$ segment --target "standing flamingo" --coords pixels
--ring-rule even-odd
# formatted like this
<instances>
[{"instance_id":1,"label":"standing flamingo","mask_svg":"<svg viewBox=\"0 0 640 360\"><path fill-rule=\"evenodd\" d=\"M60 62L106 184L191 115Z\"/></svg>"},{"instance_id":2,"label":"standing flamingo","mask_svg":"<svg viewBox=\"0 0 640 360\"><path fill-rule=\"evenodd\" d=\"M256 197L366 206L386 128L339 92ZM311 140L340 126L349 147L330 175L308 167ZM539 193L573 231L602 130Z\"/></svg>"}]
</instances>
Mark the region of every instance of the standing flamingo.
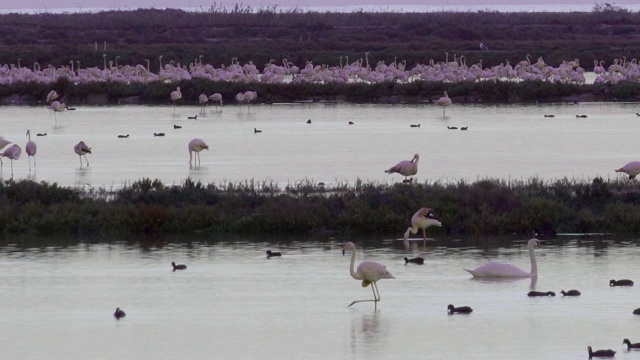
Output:
<instances>
[{"instance_id":1,"label":"standing flamingo","mask_svg":"<svg viewBox=\"0 0 640 360\"><path fill-rule=\"evenodd\" d=\"M51 90L48 94L46 98L46 102L49 103L54 100L58 98L58 94L55 90Z\"/></svg>"},{"instance_id":2,"label":"standing flamingo","mask_svg":"<svg viewBox=\"0 0 640 360\"><path fill-rule=\"evenodd\" d=\"M411 226L405 231L404 236L404 241L407 241L410 233L415 234L417 233L419 229L422 229L424 246L426 246L426 228L430 226L436 226L440 227L442 226L441 222L439 218L433 211L433 209L427 207L423 207L416 212L412 217L411 222Z\"/></svg>"},{"instance_id":3,"label":"standing flamingo","mask_svg":"<svg viewBox=\"0 0 640 360\"><path fill-rule=\"evenodd\" d=\"M384 172L390 174L394 173L398 173L406 177L404 181L411 181L407 180L408 176L412 176L417 174L418 167L419 155L415 153L411 161L402 161Z\"/></svg>"},{"instance_id":4,"label":"standing flamingo","mask_svg":"<svg viewBox=\"0 0 640 360\"><path fill-rule=\"evenodd\" d=\"M25 150L28 155L29 163L29 168L31 171L30 157L34 157L34 168L36 165L36 161L35 157L37 149L37 146L35 142L31 140L30 130L28 129L26 133L27 138L28 136L28 141L25 147Z\"/></svg>"},{"instance_id":5,"label":"standing flamingo","mask_svg":"<svg viewBox=\"0 0 640 360\"><path fill-rule=\"evenodd\" d=\"M57 122L57 117L56 113L65 111L67 108L65 104L66 103L60 103L60 102L56 100L51 103L50 107L54 112L54 117Z\"/></svg>"},{"instance_id":6,"label":"standing flamingo","mask_svg":"<svg viewBox=\"0 0 640 360\"><path fill-rule=\"evenodd\" d=\"M209 150L209 146L201 139L197 138L195 138L189 142L188 147L190 155L189 165L190 164L192 164L192 158L195 152L195 166L198 166L200 163L200 157L199 153L203 150Z\"/></svg>"},{"instance_id":7,"label":"standing flamingo","mask_svg":"<svg viewBox=\"0 0 640 360\"><path fill-rule=\"evenodd\" d=\"M218 102L221 108L223 105L222 95L219 93L215 93L209 96L209 100L210 100L216 104L216 109L217 111Z\"/></svg>"},{"instance_id":8,"label":"standing flamingo","mask_svg":"<svg viewBox=\"0 0 640 360\"><path fill-rule=\"evenodd\" d=\"M205 109L209 99L206 94L203 93L199 95L199 103L201 108L201 112L205 112Z\"/></svg>"},{"instance_id":9,"label":"standing flamingo","mask_svg":"<svg viewBox=\"0 0 640 360\"><path fill-rule=\"evenodd\" d=\"M354 264L356 255L355 250L355 244L351 242L347 242L342 249L343 257L347 250L351 250L352 252L350 267L350 273L352 277L357 280L362 280L362 287L372 286L374 298L373 300L356 300L347 306L351 306L356 303L361 302L373 301L376 308L377 308L377 302L381 300L376 282L381 279L394 279L395 277L390 273L388 271L385 266L375 262L366 261L359 264L356 271L354 271Z\"/></svg>"},{"instance_id":10,"label":"standing flamingo","mask_svg":"<svg viewBox=\"0 0 640 360\"><path fill-rule=\"evenodd\" d=\"M438 99L435 103L436 105L441 106L442 106L443 110L443 118L445 115L445 109L452 104L452 100L449 97L447 91L444 91L444 96Z\"/></svg>"},{"instance_id":11,"label":"standing flamingo","mask_svg":"<svg viewBox=\"0 0 640 360\"><path fill-rule=\"evenodd\" d=\"M4 137L0 136L0 151L5 148L8 144L12 143L12 142L5 139ZM2 156L0 156L0 170L2 170L2 164L3 166L2 160Z\"/></svg>"},{"instance_id":12,"label":"standing flamingo","mask_svg":"<svg viewBox=\"0 0 640 360\"><path fill-rule=\"evenodd\" d=\"M91 148L87 146L84 142L85 141L80 141L79 143L74 146L74 152L79 155L81 168L82 166L82 156L84 156L87 164L87 168L90 165L86 156L87 153L91 153Z\"/></svg>"},{"instance_id":13,"label":"standing flamingo","mask_svg":"<svg viewBox=\"0 0 640 360\"><path fill-rule=\"evenodd\" d=\"M16 144L14 144L3 152L0 157L8 157L11 161L11 175L13 179L13 160L18 160L21 154L21 148Z\"/></svg>"},{"instance_id":14,"label":"standing flamingo","mask_svg":"<svg viewBox=\"0 0 640 360\"><path fill-rule=\"evenodd\" d=\"M171 92L170 94L170 98L174 105L174 114L175 112L176 101L180 100L182 98L182 94L179 87L178 86L176 90Z\"/></svg>"},{"instance_id":15,"label":"standing flamingo","mask_svg":"<svg viewBox=\"0 0 640 360\"><path fill-rule=\"evenodd\" d=\"M615 170L615 172L623 172L630 176L629 177L630 180L635 179L635 178L639 173L640 175L640 162L634 161L635 162L630 162L621 168Z\"/></svg>"}]
</instances>

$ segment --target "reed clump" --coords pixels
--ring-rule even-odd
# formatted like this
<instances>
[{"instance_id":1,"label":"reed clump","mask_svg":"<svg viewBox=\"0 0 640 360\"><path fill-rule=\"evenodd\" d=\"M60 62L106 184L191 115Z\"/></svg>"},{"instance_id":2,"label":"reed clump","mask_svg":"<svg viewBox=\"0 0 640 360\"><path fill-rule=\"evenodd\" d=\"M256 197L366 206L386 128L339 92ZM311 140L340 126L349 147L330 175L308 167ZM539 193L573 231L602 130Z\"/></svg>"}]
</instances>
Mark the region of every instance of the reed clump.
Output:
<instances>
[{"instance_id":1,"label":"reed clump","mask_svg":"<svg viewBox=\"0 0 640 360\"><path fill-rule=\"evenodd\" d=\"M381 235L398 236L406 229L414 212L422 206L433 207L443 220L443 227L429 229L435 236L532 234L534 229L554 228L559 232L609 232L634 235L640 231L640 196L635 183L624 180L605 180L598 177L591 180L562 179L546 181L536 178L524 180L506 180L486 179L473 182L462 181L446 183L440 181L409 184L372 183L361 181L352 184L320 185L308 180L282 186L266 181L249 180L237 183L205 184L188 179L179 185L165 185L158 180L142 179L117 190L88 191L25 180L0 183L0 234L38 234L43 235L94 234L220 233L235 234L308 234L328 231L356 235Z\"/></svg>"}]
</instances>

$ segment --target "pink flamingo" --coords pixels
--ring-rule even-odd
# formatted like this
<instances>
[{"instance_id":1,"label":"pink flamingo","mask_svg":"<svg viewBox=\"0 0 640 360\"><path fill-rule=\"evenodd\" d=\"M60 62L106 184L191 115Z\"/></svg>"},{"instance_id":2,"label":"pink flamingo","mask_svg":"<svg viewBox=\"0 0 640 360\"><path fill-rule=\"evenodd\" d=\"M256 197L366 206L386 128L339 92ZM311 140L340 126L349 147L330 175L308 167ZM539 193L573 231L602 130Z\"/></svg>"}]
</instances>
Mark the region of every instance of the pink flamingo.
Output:
<instances>
[{"instance_id":1,"label":"pink flamingo","mask_svg":"<svg viewBox=\"0 0 640 360\"><path fill-rule=\"evenodd\" d=\"M7 145L12 143L12 142L5 139L4 137L0 136L0 151L6 147ZM0 156L0 171L2 168L2 164L3 166L2 160L2 156Z\"/></svg>"},{"instance_id":2,"label":"pink flamingo","mask_svg":"<svg viewBox=\"0 0 640 360\"><path fill-rule=\"evenodd\" d=\"M58 94L55 90L51 90L48 94L46 98L46 102L48 103L58 98Z\"/></svg>"},{"instance_id":3,"label":"pink flamingo","mask_svg":"<svg viewBox=\"0 0 640 360\"><path fill-rule=\"evenodd\" d=\"M4 157L8 157L11 161L11 175L13 179L13 160L18 160L20 156L22 151L20 147L16 144L14 144L3 152L1 156Z\"/></svg>"},{"instance_id":4,"label":"pink flamingo","mask_svg":"<svg viewBox=\"0 0 640 360\"><path fill-rule=\"evenodd\" d=\"M402 161L384 172L390 174L394 173L398 173L405 176L405 182L411 180L407 180L408 176L412 176L417 174L418 167L419 155L415 154L411 161Z\"/></svg>"},{"instance_id":5,"label":"pink flamingo","mask_svg":"<svg viewBox=\"0 0 640 360\"><path fill-rule=\"evenodd\" d=\"M377 302L380 301L380 296L376 284L379 279L394 279L395 277L389 272L387 270L385 266L376 262L366 261L359 264L356 271L354 271L354 264L356 255L355 250L355 243L349 242L344 245L342 251L344 255L347 250L351 250L352 252L350 268L351 277L357 280L362 280L362 287L372 286L374 298L373 300L356 300L347 306L351 306L356 303L361 302L373 301L376 308L377 306Z\"/></svg>"},{"instance_id":6,"label":"pink flamingo","mask_svg":"<svg viewBox=\"0 0 640 360\"><path fill-rule=\"evenodd\" d=\"M199 95L199 104L201 107L201 112L204 112L209 99L206 94L203 93Z\"/></svg>"},{"instance_id":7,"label":"pink flamingo","mask_svg":"<svg viewBox=\"0 0 640 360\"><path fill-rule=\"evenodd\" d=\"M34 157L34 168L36 165L36 161L35 157L37 150L37 146L35 142L31 140L30 130L28 128L26 135L28 137L28 141L25 147L25 150L28 155L29 163L29 168L31 171L30 157Z\"/></svg>"},{"instance_id":8,"label":"pink flamingo","mask_svg":"<svg viewBox=\"0 0 640 360\"><path fill-rule=\"evenodd\" d=\"M175 114L176 101L180 100L182 98L182 94L179 87L178 86L176 90L171 92L170 94L170 98L172 101L174 105L174 112Z\"/></svg>"},{"instance_id":9,"label":"pink flamingo","mask_svg":"<svg viewBox=\"0 0 640 360\"><path fill-rule=\"evenodd\" d=\"M224 105L223 104L222 95L219 93L214 93L207 98L216 104L216 110L218 105L218 102L221 107Z\"/></svg>"},{"instance_id":10,"label":"pink flamingo","mask_svg":"<svg viewBox=\"0 0 640 360\"><path fill-rule=\"evenodd\" d=\"M205 150L209 150L209 146L201 139L197 138L195 138L189 142L188 147L190 155L190 159L189 164L193 164L192 163L193 154L195 153L195 164L197 167L200 163L200 154L199 156L200 151Z\"/></svg>"},{"instance_id":11,"label":"pink flamingo","mask_svg":"<svg viewBox=\"0 0 640 360\"><path fill-rule=\"evenodd\" d=\"M65 111L67 108L65 104L66 103L60 103L60 102L56 100L51 103L50 107L54 112L54 117L57 122L57 117L56 113Z\"/></svg>"},{"instance_id":12,"label":"pink flamingo","mask_svg":"<svg viewBox=\"0 0 640 360\"><path fill-rule=\"evenodd\" d=\"M404 241L407 241L410 233L415 234L417 233L419 229L422 229L423 237L423 245L427 246L426 245L426 228L430 226L436 226L441 227L442 225L439 217L435 214L431 208L423 207L416 212L412 217L411 221L411 225L404 234Z\"/></svg>"},{"instance_id":13,"label":"pink flamingo","mask_svg":"<svg viewBox=\"0 0 640 360\"><path fill-rule=\"evenodd\" d=\"M627 174L628 175L630 180L635 179L635 178L639 173L640 175L640 162L635 161L627 163L624 167L615 170L615 172L623 172Z\"/></svg>"},{"instance_id":14,"label":"pink flamingo","mask_svg":"<svg viewBox=\"0 0 640 360\"><path fill-rule=\"evenodd\" d=\"M79 155L81 168L82 166L82 156L84 156L88 168L89 164L87 157L86 159L86 154L91 152L91 148L87 146L84 142L85 141L80 141L79 143L74 146L74 152Z\"/></svg>"},{"instance_id":15,"label":"pink flamingo","mask_svg":"<svg viewBox=\"0 0 640 360\"><path fill-rule=\"evenodd\" d=\"M452 104L452 100L449 97L447 91L444 91L444 96L438 99L435 103L437 105L442 106L443 110L443 118L445 115L445 109Z\"/></svg>"}]
</instances>

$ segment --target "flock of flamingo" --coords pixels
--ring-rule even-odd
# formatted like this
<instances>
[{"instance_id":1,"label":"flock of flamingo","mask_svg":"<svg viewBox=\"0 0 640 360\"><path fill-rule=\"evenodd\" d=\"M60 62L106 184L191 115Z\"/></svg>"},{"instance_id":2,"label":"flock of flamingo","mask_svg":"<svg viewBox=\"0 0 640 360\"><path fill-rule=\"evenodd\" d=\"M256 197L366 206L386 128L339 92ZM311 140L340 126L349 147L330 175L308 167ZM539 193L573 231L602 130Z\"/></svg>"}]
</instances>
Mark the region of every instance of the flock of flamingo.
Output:
<instances>
[{"instance_id":1,"label":"flock of flamingo","mask_svg":"<svg viewBox=\"0 0 640 360\"><path fill-rule=\"evenodd\" d=\"M37 61L30 67L21 66L21 58L14 64L0 66L0 84L5 85L26 82L50 84L64 78L75 84L98 82L139 83L188 81L194 79L204 79L217 82L304 83L348 83L357 82L374 83L389 82L406 83L414 81L443 82L449 83L483 81L546 81L556 83L567 83L584 84L586 71L578 59L563 62L557 66L549 65L540 56L533 62L529 53L523 60L512 63L508 60L498 65L486 67L481 60L468 66L466 56L454 54L452 61L445 51L445 60L436 62L432 59L426 64L418 63L409 69L406 61L393 60L388 64L383 60L370 64L368 51L364 57L350 63L348 56L340 57L338 65L318 64L308 61L301 67L283 58L281 65L272 60L260 68L251 61L242 64L234 57L228 66L222 63L220 67L202 63L202 55L187 65L172 61L164 64L162 54L158 60L160 70L156 73L151 70L151 61L146 58L146 65L123 65L118 62L119 56L107 61L107 55L103 53L103 66L82 67L79 61L71 60L68 65L57 67L49 65L43 69ZM592 70L597 76L595 83L617 83L621 81L640 81L640 69L636 58L629 61L624 57L605 67L605 61L594 60Z\"/></svg>"}]
</instances>

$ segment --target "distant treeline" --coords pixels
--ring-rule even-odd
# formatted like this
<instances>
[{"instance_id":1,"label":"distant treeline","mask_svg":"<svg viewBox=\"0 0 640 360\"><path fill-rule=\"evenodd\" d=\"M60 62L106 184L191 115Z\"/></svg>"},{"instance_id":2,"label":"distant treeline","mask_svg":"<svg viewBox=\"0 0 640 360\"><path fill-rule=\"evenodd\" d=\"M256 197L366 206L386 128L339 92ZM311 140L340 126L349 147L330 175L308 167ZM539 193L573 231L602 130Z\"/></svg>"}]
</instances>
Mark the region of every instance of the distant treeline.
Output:
<instances>
[{"instance_id":1,"label":"distant treeline","mask_svg":"<svg viewBox=\"0 0 640 360\"><path fill-rule=\"evenodd\" d=\"M8 181L0 183L0 234L36 234L50 236L72 234L100 235L115 234L163 234L198 233L275 235L280 234L311 234L325 232L359 235L380 235L401 236L410 224L411 217L420 207L431 207L442 218L443 228L429 228L429 233L438 236L478 235L483 236L513 234L532 235L535 229L554 229L560 232L609 232L628 235L640 232L640 193L635 182L626 180L605 180L598 178L588 181L564 179L548 181L533 178L525 181L481 180L477 182L393 184L360 183L324 186L305 181L281 187L269 182L249 181L238 183L204 184L187 179L182 185L167 186L156 180L144 179L114 191L68 188L44 182Z\"/></svg>"},{"instance_id":2,"label":"distant treeline","mask_svg":"<svg viewBox=\"0 0 640 360\"><path fill-rule=\"evenodd\" d=\"M49 65L60 67L74 61L83 67L103 67L103 53L111 60L118 59L119 63L133 65L151 63L151 71L159 72L159 55L165 63L171 61L187 65L199 59L213 65L230 64L233 57L242 64L251 61L260 68L272 60L281 65L284 58L301 68L308 61L318 64L338 65L341 60L352 62L363 57L367 51L372 62L406 61L406 68L435 61L445 61L447 52L451 62L455 55L465 55L468 66L481 61L487 67L510 61L513 65L530 54L532 61L542 56L546 63L557 66L564 61L579 59L581 66L588 70L593 69L593 61L601 60L609 66L616 59L635 58L640 47L640 15L608 4L594 7L594 11L586 13L502 13L490 11L425 13L389 13L356 11L349 13L325 12L282 11L276 7L253 8L241 5L228 9L214 4L210 8L195 12L147 9L93 13L50 14L0 14L0 63L32 67L37 61L43 68ZM480 50L481 41L490 50Z\"/></svg>"}]
</instances>

